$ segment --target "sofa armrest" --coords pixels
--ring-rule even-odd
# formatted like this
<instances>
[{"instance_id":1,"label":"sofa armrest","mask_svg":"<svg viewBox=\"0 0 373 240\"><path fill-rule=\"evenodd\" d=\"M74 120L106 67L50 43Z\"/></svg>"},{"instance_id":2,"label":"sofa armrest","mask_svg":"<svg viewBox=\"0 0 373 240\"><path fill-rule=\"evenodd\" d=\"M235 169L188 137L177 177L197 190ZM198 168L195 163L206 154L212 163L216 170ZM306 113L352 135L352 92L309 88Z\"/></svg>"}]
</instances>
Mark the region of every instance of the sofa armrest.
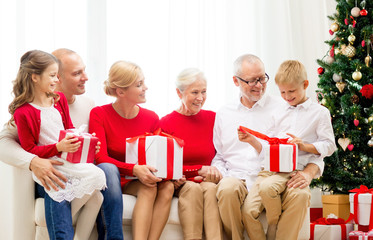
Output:
<instances>
[{"instance_id":1,"label":"sofa armrest","mask_svg":"<svg viewBox=\"0 0 373 240\"><path fill-rule=\"evenodd\" d=\"M1 232L0 239L34 239L35 233L34 208L35 199L34 198L34 192L35 184L32 178L30 171L8 165L0 162L0 166L1 170L0 175L0 181L6 185L1 197L2 201L0 205L0 211L2 215L0 219L0 224L3 230Z\"/></svg>"}]
</instances>

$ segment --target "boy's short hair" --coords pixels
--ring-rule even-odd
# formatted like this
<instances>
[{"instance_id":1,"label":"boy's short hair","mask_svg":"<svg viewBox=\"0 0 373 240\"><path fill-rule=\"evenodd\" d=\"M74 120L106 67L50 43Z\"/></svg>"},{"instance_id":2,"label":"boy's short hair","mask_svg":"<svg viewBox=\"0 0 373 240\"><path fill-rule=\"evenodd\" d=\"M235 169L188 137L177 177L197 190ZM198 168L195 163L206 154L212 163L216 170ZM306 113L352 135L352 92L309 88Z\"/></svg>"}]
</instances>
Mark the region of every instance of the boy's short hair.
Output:
<instances>
[{"instance_id":1,"label":"boy's short hair","mask_svg":"<svg viewBox=\"0 0 373 240\"><path fill-rule=\"evenodd\" d=\"M304 65L300 62L296 60L287 60L282 63L279 68L276 74L275 79L276 84L289 83L301 83L305 80L307 80L307 73L305 68Z\"/></svg>"}]
</instances>

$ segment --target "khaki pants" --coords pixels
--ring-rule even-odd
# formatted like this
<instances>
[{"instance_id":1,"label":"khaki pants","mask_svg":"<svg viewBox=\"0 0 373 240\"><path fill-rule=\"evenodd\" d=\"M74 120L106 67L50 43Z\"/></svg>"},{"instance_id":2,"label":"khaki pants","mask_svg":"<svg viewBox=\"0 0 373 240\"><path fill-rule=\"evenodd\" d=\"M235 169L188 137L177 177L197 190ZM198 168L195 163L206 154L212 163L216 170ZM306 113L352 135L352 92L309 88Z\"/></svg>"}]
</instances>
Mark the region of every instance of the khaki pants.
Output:
<instances>
[{"instance_id":1,"label":"khaki pants","mask_svg":"<svg viewBox=\"0 0 373 240\"><path fill-rule=\"evenodd\" d=\"M216 196L216 184L209 182L196 183L191 181L188 181L174 194L179 197L178 206L179 217L183 231L184 239L202 239L203 227L205 231L206 240L219 240L223 239L223 235L222 226L220 218Z\"/></svg>"},{"instance_id":2,"label":"khaki pants","mask_svg":"<svg viewBox=\"0 0 373 240\"><path fill-rule=\"evenodd\" d=\"M291 173L275 173L264 171L260 172L256 181L252 187L244 203L243 209L243 221L246 229L251 240L265 240L266 238L262 225L259 220L259 215L266 206L266 213L268 224L277 224L276 240L296 240L302 225L308 207L310 203L310 192L309 187L303 189L297 188L287 188L286 183L289 179Z\"/></svg>"},{"instance_id":3,"label":"khaki pants","mask_svg":"<svg viewBox=\"0 0 373 240\"><path fill-rule=\"evenodd\" d=\"M244 228L242 220L241 210L241 206L242 206L248 193L245 182L243 180L232 177L225 177L221 179L217 186L217 195L220 215L222 220L223 226L228 238L228 239L239 240L243 239L243 232Z\"/></svg>"}]
</instances>

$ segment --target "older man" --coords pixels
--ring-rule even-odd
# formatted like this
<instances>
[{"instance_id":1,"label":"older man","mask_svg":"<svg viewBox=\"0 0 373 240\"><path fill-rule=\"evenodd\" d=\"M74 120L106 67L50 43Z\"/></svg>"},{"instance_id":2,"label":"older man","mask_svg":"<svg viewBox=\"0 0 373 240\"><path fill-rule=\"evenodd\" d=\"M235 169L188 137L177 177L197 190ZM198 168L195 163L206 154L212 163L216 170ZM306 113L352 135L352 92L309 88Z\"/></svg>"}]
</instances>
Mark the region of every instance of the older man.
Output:
<instances>
[{"instance_id":1,"label":"older man","mask_svg":"<svg viewBox=\"0 0 373 240\"><path fill-rule=\"evenodd\" d=\"M261 164L256 150L245 143L239 141L237 134L237 129L240 125L254 129L259 132L266 133L270 126L270 121L272 113L278 108L285 103L282 99L265 94L266 87L269 78L265 71L264 63L256 56L248 54L239 57L234 64L234 72L233 81L240 91L239 102L225 106L217 112L214 128L214 143L217 153L212 162L212 166L216 166L222 174L223 178L218 185L217 194L219 209L223 224L224 229L230 239L243 239L243 229L250 229L249 218L253 214L249 212L250 203L246 197L256 178L261 168ZM309 188L298 188L300 181L312 179L319 169L316 165L309 166L312 171L303 172L294 177L289 181L288 186L282 196L283 206L282 204L283 211L278 224L277 239L296 239L306 212L310 196ZM260 212L255 215L257 222ZM298 206L296 212L294 206ZM276 228L270 230L276 232Z\"/></svg>"}]
</instances>

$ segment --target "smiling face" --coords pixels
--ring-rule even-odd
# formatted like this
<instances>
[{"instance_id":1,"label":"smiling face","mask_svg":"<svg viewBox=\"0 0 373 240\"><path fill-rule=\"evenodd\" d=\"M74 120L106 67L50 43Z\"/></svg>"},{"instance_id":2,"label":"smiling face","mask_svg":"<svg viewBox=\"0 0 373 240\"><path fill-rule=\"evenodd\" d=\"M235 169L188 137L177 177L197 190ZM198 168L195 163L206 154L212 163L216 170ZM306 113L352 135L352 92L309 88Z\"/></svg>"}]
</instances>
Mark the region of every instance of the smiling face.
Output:
<instances>
[{"instance_id":1,"label":"smiling face","mask_svg":"<svg viewBox=\"0 0 373 240\"><path fill-rule=\"evenodd\" d=\"M37 74L32 74L32 79L35 85L35 90L40 93L52 93L56 90L56 85L59 81L57 77L58 67L58 63L54 63L50 65L39 75Z\"/></svg>"},{"instance_id":2,"label":"smiling face","mask_svg":"<svg viewBox=\"0 0 373 240\"><path fill-rule=\"evenodd\" d=\"M60 83L59 85L60 89L64 94L68 96L79 95L85 93L85 84L88 79L85 69L86 67L79 55L75 53L66 54L60 59L61 63L61 68L59 74Z\"/></svg>"},{"instance_id":3,"label":"smiling face","mask_svg":"<svg viewBox=\"0 0 373 240\"><path fill-rule=\"evenodd\" d=\"M180 113L187 116L194 115L198 113L200 111L204 104L206 99L206 91L207 85L205 80L200 78L197 78L193 83L188 86L185 90L181 92L178 88L177 93L180 99L182 104L179 110Z\"/></svg>"},{"instance_id":4,"label":"smiling face","mask_svg":"<svg viewBox=\"0 0 373 240\"><path fill-rule=\"evenodd\" d=\"M259 101L264 94L266 89L267 83L262 84L258 81L254 86L250 86L245 82L241 81L240 79L234 76L233 78L235 85L239 87L241 95L241 101L243 105L250 108L258 101ZM247 61L242 61L241 71L238 77L246 81L249 81L264 77L265 75L265 71L263 63L260 61L249 62Z\"/></svg>"},{"instance_id":5,"label":"smiling face","mask_svg":"<svg viewBox=\"0 0 373 240\"><path fill-rule=\"evenodd\" d=\"M300 83L296 82L292 83L293 82L285 83L279 83L278 85L281 95L281 96L289 105L294 106L301 104L307 100L306 94L306 90L309 84L308 80L303 81L305 82Z\"/></svg>"},{"instance_id":6,"label":"smiling face","mask_svg":"<svg viewBox=\"0 0 373 240\"><path fill-rule=\"evenodd\" d=\"M130 86L123 90L124 94L125 101L135 104L145 103L146 101L146 96L145 94L147 89L148 89L144 81L145 80L143 75L140 70L138 77L135 82L130 85Z\"/></svg>"}]
</instances>

